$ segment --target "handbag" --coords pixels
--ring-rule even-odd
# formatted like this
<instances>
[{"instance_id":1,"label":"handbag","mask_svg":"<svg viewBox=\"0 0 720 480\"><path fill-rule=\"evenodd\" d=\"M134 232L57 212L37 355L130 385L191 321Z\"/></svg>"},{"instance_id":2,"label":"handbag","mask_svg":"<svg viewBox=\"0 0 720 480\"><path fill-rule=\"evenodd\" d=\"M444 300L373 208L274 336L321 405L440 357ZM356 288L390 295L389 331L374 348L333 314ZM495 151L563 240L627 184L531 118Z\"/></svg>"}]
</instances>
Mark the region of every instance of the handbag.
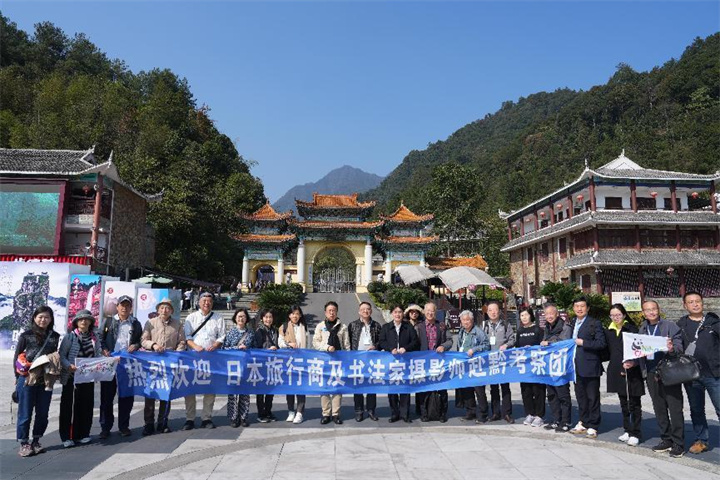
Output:
<instances>
[{"instance_id":1,"label":"handbag","mask_svg":"<svg viewBox=\"0 0 720 480\"><path fill-rule=\"evenodd\" d=\"M683 354L667 354L659 363L656 369L656 378L664 385L671 386L692 381L700 378L700 364L694 357Z\"/></svg>"}]
</instances>

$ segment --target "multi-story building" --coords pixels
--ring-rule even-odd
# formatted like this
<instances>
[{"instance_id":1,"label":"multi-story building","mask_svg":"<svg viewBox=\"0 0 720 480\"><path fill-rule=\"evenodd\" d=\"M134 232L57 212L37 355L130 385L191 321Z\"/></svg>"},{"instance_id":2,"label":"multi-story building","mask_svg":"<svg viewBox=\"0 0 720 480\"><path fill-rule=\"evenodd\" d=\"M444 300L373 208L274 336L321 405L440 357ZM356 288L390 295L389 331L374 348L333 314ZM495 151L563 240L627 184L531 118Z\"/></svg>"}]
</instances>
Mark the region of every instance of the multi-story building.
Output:
<instances>
[{"instance_id":1,"label":"multi-story building","mask_svg":"<svg viewBox=\"0 0 720 480\"><path fill-rule=\"evenodd\" d=\"M147 221L148 203L161 199L160 195L150 196L140 193L121 179L111 156L104 162L98 162L92 148L86 151L66 150L0 149L0 260L11 260L31 257L51 261L88 264L96 272L122 275L126 269L154 265L154 233Z\"/></svg>"},{"instance_id":2,"label":"multi-story building","mask_svg":"<svg viewBox=\"0 0 720 480\"><path fill-rule=\"evenodd\" d=\"M540 287L550 281L576 282L584 292L609 294L613 292L640 292L642 296L657 298L676 298L690 290L700 291L707 297L720 297L720 219L716 186L720 173L702 175L644 168L627 158L623 152L617 159L597 169L585 168L577 180L515 211L500 216L508 222L508 241L501 251L509 252L514 292L528 300L538 298Z\"/></svg>"}]
</instances>

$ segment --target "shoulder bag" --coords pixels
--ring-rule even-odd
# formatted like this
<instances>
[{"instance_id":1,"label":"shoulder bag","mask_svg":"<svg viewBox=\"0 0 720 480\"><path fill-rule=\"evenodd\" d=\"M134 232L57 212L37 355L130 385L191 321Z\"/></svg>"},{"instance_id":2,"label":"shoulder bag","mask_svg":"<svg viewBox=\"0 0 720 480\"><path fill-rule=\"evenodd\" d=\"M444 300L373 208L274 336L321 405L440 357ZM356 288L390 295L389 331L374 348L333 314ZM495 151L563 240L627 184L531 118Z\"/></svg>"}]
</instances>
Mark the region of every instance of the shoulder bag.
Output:
<instances>
[{"instance_id":1,"label":"shoulder bag","mask_svg":"<svg viewBox=\"0 0 720 480\"><path fill-rule=\"evenodd\" d=\"M667 354L659 363L656 369L656 377L663 385L670 386L692 381L700 378L700 364L694 357L683 354Z\"/></svg>"}]
</instances>

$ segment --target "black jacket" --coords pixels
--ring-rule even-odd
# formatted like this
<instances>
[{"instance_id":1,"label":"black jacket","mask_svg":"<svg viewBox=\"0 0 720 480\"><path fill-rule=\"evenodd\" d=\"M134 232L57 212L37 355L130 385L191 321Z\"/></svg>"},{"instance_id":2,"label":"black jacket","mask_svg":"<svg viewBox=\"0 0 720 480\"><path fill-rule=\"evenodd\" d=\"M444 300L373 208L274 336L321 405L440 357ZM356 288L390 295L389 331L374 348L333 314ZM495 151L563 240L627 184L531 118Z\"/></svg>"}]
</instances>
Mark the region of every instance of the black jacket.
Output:
<instances>
[{"instance_id":1,"label":"black jacket","mask_svg":"<svg viewBox=\"0 0 720 480\"><path fill-rule=\"evenodd\" d=\"M348 329L350 340L351 350L358 350L359 342L363 326L364 326L362 320L358 319L348 324ZM380 350L379 341L381 326L377 321L370 319L370 330L371 342L375 349Z\"/></svg>"},{"instance_id":2,"label":"black jacket","mask_svg":"<svg viewBox=\"0 0 720 480\"><path fill-rule=\"evenodd\" d=\"M437 344L433 350L439 346L443 346L445 351L449 351L452 349L453 343L452 337L448 338L447 335L447 330L444 323L436 322L438 329ZM415 328L419 341L419 350L424 351L430 349L428 342L426 321L422 321L417 324Z\"/></svg>"},{"instance_id":3,"label":"black jacket","mask_svg":"<svg viewBox=\"0 0 720 480\"><path fill-rule=\"evenodd\" d=\"M279 349L278 339L278 331L272 327L268 329L263 323L254 331L253 348L261 349L268 349L273 346Z\"/></svg>"},{"instance_id":4,"label":"black jacket","mask_svg":"<svg viewBox=\"0 0 720 480\"><path fill-rule=\"evenodd\" d=\"M698 333L696 348L693 357L698 360L701 366L701 376L719 378L720 376L720 316L708 311L705 315L705 321ZM690 335L688 331L691 320L687 315L680 319L677 323L683 334L683 349L686 350L689 344L693 342L695 338L694 334Z\"/></svg>"},{"instance_id":5,"label":"black jacket","mask_svg":"<svg viewBox=\"0 0 720 480\"><path fill-rule=\"evenodd\" d=\"M620 335L617 335L616 331L609 328L605 330L606 341L609 354L609 363L607 369L607 393L617 393L623 395L638 396L643 396L645 393L642 371L638 364L632 368L626 370L623 366L623 339L622 332L633 333L638 333L638 328L632 323L626 322L622 327ZM626 387L626 379L629 383Z\"/></svg>"},{"instance_id":6,"label":"black jacket","mask_svg":"<svg viewBox=\"0 0 720 480\"><path fill-rule=\"evenodd\" d=\"M120 324L120 319L115 316L105 320L100 331L99 338L101 345L101 349L113 352L115 348ZM134 316L130 316L127 321L131 321L130 336L130 345L135 345L138 349L141 348L141 337L143 332L143 328L139 321Z\"/></svg>"},{"instance_id":7,"label":"black jacket","mask_svg":"<svg viewBox=\"0 0 720 480\"><path fill-rule=\"evenodd\" d=\"M543 340L548 342L550 344L565 340L572 339L573 328L559 317L554 324L546 321Z\"/></svg>"},{"instance_id":8,"label":"black jacket","mask_svg":"<svg viewBox=\"0 0 720 480\"><path fill-rule=\"evenodd\" d=\"M415 351L419 349L420 343L416 332L414 328L409 322L403 321L400 327L399 338L396 331L394 322L390 322L382 326L380 332L379 341L380 349L384 351L392 352L393 349L399 348L403 348L407 351Z\"/></svg>"},{"instance_id":9,"label":"black jacket","mask_svg":"<svg viewBox=\"0 0 720 480\"><path fill-rule=\"evenodd\" d=\"M576 375L583 377L599 377L603 374L603 369L600 355L606 347L606 339L602 324L599 320L589 316L587 316L579 329L577 338L583 340L583 346L577 346L575 359Z\"/></svg>"},{"instance_id":10,"label":"black jacket","mask_svg":"<svg viewBox=\"0 0 720 480\"><path fill-rule=\"evenodd\" d=\"M33 331L29 329L21 333L17 342L13 360L13 370L17 378L19 376L15 370L15 363L19 355L24 352L27 360L31 362L43 355L52 353L58 350L60 339L60 335L54 331L50 331L50 336L44 348L40 351L41 347L45 344L45 338L39 341Z\"/></svg>"}]
</instances>

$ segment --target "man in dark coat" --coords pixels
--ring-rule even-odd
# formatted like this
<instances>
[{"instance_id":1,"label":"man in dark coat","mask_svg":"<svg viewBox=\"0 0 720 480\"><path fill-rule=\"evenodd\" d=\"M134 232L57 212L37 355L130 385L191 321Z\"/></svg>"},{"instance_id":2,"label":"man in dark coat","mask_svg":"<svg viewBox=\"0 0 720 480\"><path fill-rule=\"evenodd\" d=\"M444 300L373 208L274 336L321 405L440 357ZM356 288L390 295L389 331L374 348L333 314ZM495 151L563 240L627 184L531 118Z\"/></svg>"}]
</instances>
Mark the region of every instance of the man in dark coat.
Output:
<instances>
[{"instance_id":1,"label":"man in dark coat","mask_svg":"<svg viewBox=\"0 0 720 480\"><path fill-rule=\"evenodd\" d=\"M570 432L574 434L583 434L590 438L597 438L597 430L601 421L600 394L600 378L603 372L602 362L600 357L601 353L606 347L606 339L601 322L588 315L589 309L586 298L582 296L574 300L573 307L576 319L573 331L573 337L577 346L575 358L576 379L575 386L575 393L578 406L580 419L578 423Z\"/></svg>"},{"instance_id":2,"label":"man in dark coat","mask_svg":"<svg viewBox=\"0 0 720 480\"><path fill-rule=\"evenodd\" d=\"M350 340L351 349L360 351L379 350L380 324L371 318L372 312L372 305L368 302L362 302L359 306L359 318L349 324L348 329ZM364 419L364 412L367 411L369 418L374 421L379 420L375 413L376 405L376 394L354 394L354 399L355 419L358 423Z\"/></svg>"},{"instance_id":3,"label":"man in dark coat","mask_svg":"<svg viewBox=\"0 0 720 480\"><path fill-rule=\"evenodd\" d=\"M415 329L407 322L403 321L404 311L400 305L390 307L393 321L382 326L380 333L379 343L381 350L389 352L395 355L418 350L419 346L419 340ZM397 422L401 417L407 424L412 422L409 415L410 394L389 394L388 397L392 413L390 420L391 423Z\"/></svg>"},{"instance_id":4,"label":"man in dark coat","mask_svg":"<svg viewBox=\"0 0 720 480\"><path fill-rule=\"evenodd\" d=\"M445 325L437 322L436 317L437 308L434 303L428 302L424 307L424 314L425 320L418 323L415 327L420 343L419 351L435 351L438 353L442 353L451 349L453 343L452 338L447 338L447 331ZM427 404L429 396L436 393L436 392L419 392L416 396L416 401L420 407L421 422L426 422L430 420L428 413ZM448 395L446 390L438 390L437 394L440 398L441 410L439 421L444 424L447 420L448 400Z\"/></svg>"}]
</instances>

